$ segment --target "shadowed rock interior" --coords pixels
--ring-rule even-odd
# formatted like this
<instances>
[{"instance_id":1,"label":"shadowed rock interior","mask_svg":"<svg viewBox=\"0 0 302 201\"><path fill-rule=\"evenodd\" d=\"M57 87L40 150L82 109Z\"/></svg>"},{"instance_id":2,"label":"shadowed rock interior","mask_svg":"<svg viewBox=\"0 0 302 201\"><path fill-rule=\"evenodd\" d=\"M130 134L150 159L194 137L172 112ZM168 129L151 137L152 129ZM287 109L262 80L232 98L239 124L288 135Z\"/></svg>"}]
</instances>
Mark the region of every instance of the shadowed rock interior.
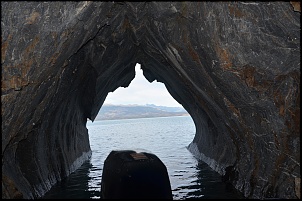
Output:
<instances>
[{"instance_id":1,"label":"shadowed rock interior","mask_svg":"<svg viewBox=\"0 0 302 201\"><path fill-rule=\"evenodd\" d=\"M92 2L88 1L76 2L1 2L1 54L2 76L1 94L2 110L2 198L40 198L57 182L66 177L90 157L91 153L86 125L87 118L94 120L108 93L120 87L127 87L135 75L135 64L140 63L145 77L150 82L155 80L164 83L171 96L189 112L196 126L196 134L188 149L221 175L248 198L300 198L300 11L300 3L294 2Z\"/></svg>"}]
</instances>

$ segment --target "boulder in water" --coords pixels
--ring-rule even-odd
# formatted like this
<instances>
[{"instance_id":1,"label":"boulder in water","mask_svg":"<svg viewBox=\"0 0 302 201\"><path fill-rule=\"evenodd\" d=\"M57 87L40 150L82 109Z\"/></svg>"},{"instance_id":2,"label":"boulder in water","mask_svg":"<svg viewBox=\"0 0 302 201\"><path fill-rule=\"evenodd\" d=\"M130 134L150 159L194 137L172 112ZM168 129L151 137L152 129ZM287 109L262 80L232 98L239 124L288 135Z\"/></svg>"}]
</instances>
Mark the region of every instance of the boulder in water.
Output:
<instances>
[{"instance_id":1,"label":"boulder in water","mask_svg":"<svg viewBox=\"0 0 302 201\"><path fill-rule=\"evenodd\" d=\"M172 193L169 178L166 167L160 159L155 155L151 153L141 152L137 152L130 150L122 150L120 151L112 151L105 160L104 165L101 186L101 195L103 199L133 198L157 198L172 199Z\"/></svg>"}]
</instances>

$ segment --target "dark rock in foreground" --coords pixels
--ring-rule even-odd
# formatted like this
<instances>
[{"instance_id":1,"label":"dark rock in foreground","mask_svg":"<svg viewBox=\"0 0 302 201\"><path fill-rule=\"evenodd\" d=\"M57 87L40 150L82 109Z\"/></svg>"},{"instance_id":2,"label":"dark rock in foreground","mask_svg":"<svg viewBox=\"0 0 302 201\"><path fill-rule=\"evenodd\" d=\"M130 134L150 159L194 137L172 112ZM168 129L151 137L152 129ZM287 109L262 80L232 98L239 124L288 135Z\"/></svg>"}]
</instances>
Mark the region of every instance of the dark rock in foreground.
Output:
<instances>
[{"instance_id":1,"label":"dark rock in foreground","mask_svg":"<svg viewBox=\"0 0 302 201\"><path fill-rule=\"evenodd\" d=\"M166 167L160 159L155 154L144 152L138 152L131 150L114 150L108 155L104 163L101 186L101 191L102 199L173 199L172 191L168 174Z\"/></svg>"},{"instance_id":2,"label":"dark rock in foreground","mask_svg":"<svg viewBox=\"0 0 302 201\"><path fill-rule=\"evenodd\" d=\"M126 88L135 75L135 64L139 62L148 81L156 80L164 83L168 91L191 115L196 126L196 135L189 147L190 150L230 182L248 198L300 198L300 15L300 2L93 2L29 2L17 1L15 2L1 2L1 54L2 76L1 94L2 110L2 198L37 198L42 196L56 183L76 169L89 157L91 153L86 125L87 118L94 120L108 93L121 86Z\"/></svg>"}]
</instances>

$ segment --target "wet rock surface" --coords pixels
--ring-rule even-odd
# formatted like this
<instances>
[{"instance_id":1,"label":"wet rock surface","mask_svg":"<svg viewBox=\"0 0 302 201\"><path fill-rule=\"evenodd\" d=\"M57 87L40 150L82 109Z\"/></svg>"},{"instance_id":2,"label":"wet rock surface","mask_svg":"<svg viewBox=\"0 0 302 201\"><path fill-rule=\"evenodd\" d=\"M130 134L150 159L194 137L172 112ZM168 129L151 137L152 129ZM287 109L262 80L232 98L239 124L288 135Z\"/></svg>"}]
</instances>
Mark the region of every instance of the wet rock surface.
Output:
<instances>
[{"instance_id":1,"label":"wet rock surface","mask_svg":"<svg viewBox=\"0 0 302 201\"><path fill-rule=\"evenodd\" d=\"M129 2L20 2L1 2L1 54L2 76L1 96L2 110L2 198L39 198L50 189L53 184L67 176L89 158L91 153L86 125L87 118L94 120L108 93L120 87L127 87L135 75L135 64L140 63L147 80L151 82L156 80L164 83L170 93L191 115L196 125L196 135L188 149L222 175L225 180L230 182L248 198L300 198L300 18L300 5L295 2Z\"/></svg>"}]
</instances>

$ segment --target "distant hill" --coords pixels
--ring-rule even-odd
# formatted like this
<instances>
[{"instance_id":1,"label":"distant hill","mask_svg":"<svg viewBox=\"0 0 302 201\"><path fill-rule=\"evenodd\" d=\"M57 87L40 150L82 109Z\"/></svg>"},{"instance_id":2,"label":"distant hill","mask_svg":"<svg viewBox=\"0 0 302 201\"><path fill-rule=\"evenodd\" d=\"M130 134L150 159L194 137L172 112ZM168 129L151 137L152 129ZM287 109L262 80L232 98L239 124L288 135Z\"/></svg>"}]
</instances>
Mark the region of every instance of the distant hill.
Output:
<instances>
[{"instance_id":1,"label":"distant hill","mask_svg":"<svg viewBox=\"0 0 302 201\"><path fill-rule=\"evenodd\" d=\"M95 121L102 120L124 119L143 118L159 117L178 116L184 116L189 115L186 110L180 107L175 107L157 106L152 104L144 105L105 105L107 104L103 105L98 114L95 120Z\"/></svg>"},{"instance_id":2,"label":"distant hill","mask_svg":"<svg viewBox=\"0 0 302 201\"><path fill-rule=\"evenodd\" d=\"M156 108L164 111L171 112L183 112L187 113L187 112L184 108L180 107L173 107L161 106L157 106L153 104L146 104L146 106Z\"/></svg>"}]
</instances>

